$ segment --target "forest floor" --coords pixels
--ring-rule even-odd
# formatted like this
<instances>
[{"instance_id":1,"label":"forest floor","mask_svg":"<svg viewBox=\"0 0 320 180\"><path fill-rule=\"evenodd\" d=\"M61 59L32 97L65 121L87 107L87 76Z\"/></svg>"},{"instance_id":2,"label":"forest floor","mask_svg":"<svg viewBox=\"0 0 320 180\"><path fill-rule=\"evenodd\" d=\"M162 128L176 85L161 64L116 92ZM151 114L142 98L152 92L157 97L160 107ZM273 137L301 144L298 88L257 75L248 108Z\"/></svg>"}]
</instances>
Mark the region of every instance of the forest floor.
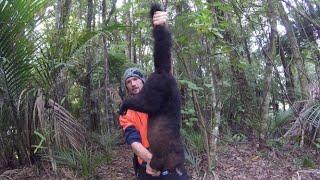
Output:
<instances>
[{"instance_id":1,"label":"forest floor","mask_svg":"<svg viewBox=\"0 0 320 180\"><path fill-rule=\"evenodd\" d=\"M315 148L311 148L305 147L303 150L289 145L277 149L268 147L259 149L254 143L248 142L243 143L236 143L219 145L218 156L218 161L214 173L219 179L228 179L239 180L258 179L274 180L287 179L320 179L320 157L315 150ZM94 179L121 180L129 180L134 179L134 173L131 160L132 158L132 152L128 146L124 144L113 147L112 153L113 159L110 163L101 164L96 170ZM34 167L26 167L21 169L9 170L4 172L0 175L0 179L79 179L83 179L73 172L65 168L60 168L58 174L53 175L48 168L40 172ZM204 170L205 169L205 161L201 160L199 166L192 166L189 162L187 165L188 172L191 179L208 179Z\"/></svg>"}]
</instances>

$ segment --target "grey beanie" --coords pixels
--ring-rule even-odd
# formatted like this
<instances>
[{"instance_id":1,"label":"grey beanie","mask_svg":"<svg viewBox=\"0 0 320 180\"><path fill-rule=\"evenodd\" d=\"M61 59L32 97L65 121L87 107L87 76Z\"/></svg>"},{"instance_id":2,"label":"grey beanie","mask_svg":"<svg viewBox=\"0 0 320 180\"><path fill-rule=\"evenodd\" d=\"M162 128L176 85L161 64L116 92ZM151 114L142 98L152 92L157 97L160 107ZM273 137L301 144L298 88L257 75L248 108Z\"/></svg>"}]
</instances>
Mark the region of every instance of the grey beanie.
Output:
<instances>
[{"instance_id":1,"label":"grey beanie","mask_svg":"<svg viewBox=\"0 0 320 180\"><path fill-rule=\"evenodd\" d=\"M135 67L131 67L133 68L129 68L124 72L123 79L123 84L125 88L126 86L125 82L126 80L127 79L131 77L136 77L142 80L143 83L145 83L145 78L143 74L140 69L139 69Z\"/></svg>"}]
</instances>

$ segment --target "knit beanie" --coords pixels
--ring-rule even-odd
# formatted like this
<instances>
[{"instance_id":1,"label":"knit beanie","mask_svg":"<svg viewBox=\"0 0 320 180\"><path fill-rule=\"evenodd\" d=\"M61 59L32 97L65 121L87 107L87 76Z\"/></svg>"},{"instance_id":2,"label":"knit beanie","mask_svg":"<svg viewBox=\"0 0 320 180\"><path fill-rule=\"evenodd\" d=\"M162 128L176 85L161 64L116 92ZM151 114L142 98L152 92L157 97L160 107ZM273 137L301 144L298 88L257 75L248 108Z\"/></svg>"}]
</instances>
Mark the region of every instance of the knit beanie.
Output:
<instances>
[{"instance_id":1,"label":"knit beanie","mask_svg":"<svg viewBox=\"0 0 320 180\"><path fill-rule=\"evenodd\" d=\"M133 68L129 68L124 72L123 79L123 84L125 88L126 86L126 84L125 83L128 78L132 77L136 77L142 80L143 83L145 83L145 78L143 74L140 69L139 69L135 67L131 67Z\"/></svg>"}]
</instances>

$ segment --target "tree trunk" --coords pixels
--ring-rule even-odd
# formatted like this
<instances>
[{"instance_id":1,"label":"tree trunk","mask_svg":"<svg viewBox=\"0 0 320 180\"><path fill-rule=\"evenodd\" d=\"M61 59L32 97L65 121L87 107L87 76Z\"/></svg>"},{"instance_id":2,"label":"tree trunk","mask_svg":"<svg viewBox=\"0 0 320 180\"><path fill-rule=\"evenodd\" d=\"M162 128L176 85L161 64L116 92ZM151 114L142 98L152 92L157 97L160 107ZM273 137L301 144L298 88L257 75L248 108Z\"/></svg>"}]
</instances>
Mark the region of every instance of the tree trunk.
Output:
<instances>
[{"instance_id":1,"label":"tree trunk","mask_svg":"<svg viewBox=\"0 0 320 180\"><path fill-rule=\"evenodd\" d=\"M303 23L308 26L310 30L308 31L311 32L307 34L307 35L311 42L314 42L316 45L317 43L317 36L316 38L317 34L319 39L320 37L320 28L317 26L310 26L312 25L308 23L310 22ZM317 76L317 80L320 85L320 51L317 45L314 46L316 46L315 49L314 57L315 61L315 71ZM307 5L309 11L312 18L312 19L316 20L318 16L317 15L312 4L311 5L310 1L305 1L305 2ZM314 35L314 30L317 33L315 34Z\"/></svg>"},{"instance_id":2,"label":"tree trunk","mask_svg":"<svg viewBox=\"0 0 320 180\"><path fill-rule=\"evenodd\" d=\"M140 44L139 42L138 51L138 57L137 58L140 64L143 65L142 58L143 60L143 55L142 50L143 52L142 48L143 50L142 36L142 32L140 28L139 33L139 38L141 42Z\"/></svg>"},{"instance_id":3,"label":"tree trunk","mask_svg":"<svg viewBox=\"0 0 320 180\"><path fill-rule=\"evenodd\" d=\"M136 44L134 42L133 45L133 51L132 49L133 56L132 54L133 58L133 63L136 64L138 63L137 58L136 48Z\"/></svg>"},{"instance_id":4,"label":"tree trunk","mask_svg":"<svg viewBox=\"0 0 320 180\"><path fill-rule=\"evenodd\" d=\"M191 90L191 95L195 112L198 119L198 124L201 130L201 132L203 135L205 149L207 154L208 165L211 169L212 165L212 161L213 162L210 155L210 147L209 142L210 136L208 132L208 128L206 124L205 118L203 114L203 111L199 102L199 99L197 93L194 91L196 90ZM179 57L179 53L176 53L178 57L179 59L180 58L186 71L186 73L189 79L192 80L193 80L193 78L190 70L188 65L187 64L185 59L180 57ZM177 49L182 49L178 47Z\"/></svg>"},{"instance_id":5,"label":"tree trunk","mask_svg":"<svg viewBox=\"0 0 320 180\"><path fill-rule=\"evenodd\" d=\"M53 58L57 59L59 63L60 62L65 62L66 58L65 57L68 52L64 52L64 47L66 43L66 32L68 25L71 6L71 0L57 0L56 9L56 17L55 21L56 25L57 35L54 46L55 53ZM52 97L54 97L54 100L62 105L67 108L69 105L67 98L66 99L67 95L68 88L66 82L66 75L62 68L57 68L53 76L54 76L54 84L52 90Z\"/></svg>"},{"instance_id":6,"label":"tree trunk","mask_svg":"<svg viewBox=\"0 0 320 180\"><path fill-rule=\"evenodd\" d=\"M222 103L221 99L222 81L222 74L219 66L216 62L212 63L211 61L210 65L211 73L212 78L211 79L213 85L212 90L212 102L214 114L214 118L210 121L214 121L210 124L214 125L211 128L210 139L209 144L210 150L210 154L211 158L214 162L213 161L214 165L217 161L217 146L219 135L219 128L221 120L221 115ZM208 167L211 168L213 167Z\"/></svg>"},{"instance_id":7,"label":"tree trunk","mask_svg":"<svg viewBox=\"0 0 320 180\"><path fill-rule=\"evenodd\" d=\"M55 18L56 20L55 25L56 29L60 29L60 23L61 25L60 20L61 18L60 17L62 13L61 14L63 3L62 5L62 0L57 0L56 3L55 14Z\"/></svg>"},{"instance_id":8,"label":"tree trunk","mask_svg":"<svg viewBox=\"0 0 320 180\"><path fill-rule=\"evenodd\" d=\"M287 35L291 46L291 50L293 54L293 58L297 68L298 74L299 79L300 83L301 90L303 94L307 99L308 95L308 79L309 79L305 69L304 62L300 52L296 37L295 36L292 26L291 22L290 22L285 10L281 2L278 2L278 11L280 15L281 20L284 25L287 32Z\"/></svg>"},{"instance_id":9,"label":"tree trunk","mask_svg":"<svg viewBox=\"0 0 320 180\"><path fill-rule=\"evenodd\" d=\"M212 59L210 59L210 58L216 49L216 47L214 43L210 48L208 42L205 44L207 45L206 49L210 64L209 63L211 73L212 91L212 102L214 118L211 118L211 123L212 125L210 131L210 138L209 145L210 153L209 153L213 162L209 163L208 170L210 170L214 167L210 167L213 165L211 164L217 164L216 163L218 159L217 154L217 146L219 134L219 128L221 120L221 111L222 107L221 94L223 81L222 80L222 73L220 69L219 64L216 60L216 58ZM218 26L218 21L216 16L214 15L218 14L215 11L214 7L213 6L209 9L212 13L212 16L214 20L213 24ZM211 0L206 0L210 4L214 2ZM247 56L250 58L250 55Z\"/></svg>"},{"instance_id":10,"label":"tree trunk","mask_svg":"<svg viewBox=\"0 0 320 180\"><path fill-rule=\"evenodd\" d=\"M242 40L244 45L244 50L245 50L248 62L251 66L252 62L252 61L249 49L249 47L246 35L246 31L243 30L243 28L241 18L243 17L239 16L238 15L238 20L242 36Z\"/></svg>"},{"instance_id":11,"label":"tree trunk","mask_svg":"<svg viewBox=\"0 0 320 180\"><path fill-rule=\"evenodd\" d=\"M249 133L248 136L251 132L252 134L252 129L249 124L253 123L249 121L255 120L256 116L255 112L256 108L256 107L253 100L253 94L246 77L244 69L239 68L237 65L240 63L238 55L236 51L233 47L231 47L232 49L229 54L230 67L234 84L238 91L238 93L240 97L241 106L243 110L243 111L239 112L241 118L241 122L239 123L243 124L243 126L239 128ZM225 34L224 35L224 39L230 44L234 44L237 42L233 36L230 30L226 30Z\"/></svg>"},{"instance_id":12,"label":"tree trunk","mask_svg":"<svg viewBox=\"0 0 320 180\"><path fill-rule=\"evenodd\" d=\"M132 34L133 29L132 24L132 9L131 0L128 0L127 4L128 2L130 5L129 11L128 11L126 15L125 21L126 25L130 28L127 28L126 35L126 39L128 44L126 52L128 58L131 62L135 62L133 60L133 51Z\"/></svg>"},{"instance_id":13,"label":"tree trunk","mask_svg":"<svg viewBox=\"0 0 320 180\"><path fill-rule=\"evenodd\" d=\"M86 65L86 69L84 81L84 88L83 92L84 104L83 108L84 112L84 121L86 125L87 129L92 129L93 125L91 121L91 104L92 106L91 99L91 95L92 91L91 80L92 67L93 59L93 52L91 47L87 47L86 50L86 55L85 59ZM93 0L88 0L87 9L87 15L86 28L89 33L92 29L93 11Z\"/></svg>"},{"instance_id":14,"label":"tree trunk","mask_svg":"<svg viewBox=\"0 0 320 180\"><path fill-rule=\"evenodd\" d=\"M113 118L113 113L111 113L111 109L110 92L109 73L109 66L108 51L107 38L104 34L102 38L103 42L103 46L104 68L104 92L105 90L104 97L104 113L105 111L104 117L102 122L101 127L106 127L107 132L110 132L111 128L111 121ZM106 15L106 0L102 0L102 16L103 26L107 26L108 21L107 20ZM113 4L111 11L112 13L114 9L115 8ZM109 20L110 20L111 12L108 19Z\"/></svg>"},{"instance_id":15,"label":"tree trunk","mask_svg":"<svg viewBox=\"0 0 320 180\"><path fill-rule=\"evenodd\" d=\"M287 98L289 102L289 104L293 104L295 101L295 91L294 80L291 65L287 62L287 58L286 58L284 49L283 44L285 42L281 42L280 40L279 45L279 50L281 62L284 70L285 82L286 89L287 93Z\"/></svg>"},{"instance_id":16,"label":"tree trunk","mask_svg":"<svg viewBox=\"0 0 320 180\"><path fill-rule=\"evenodd\" d=\"M310 12L310 14L313 20L314 18L314 20L318 19L318 18L320 14L319 7L320 9L319 4L317 4L316 9L317 9L316 11L310 1L306 0L305 2L307 5ZM316 28L315 27L318 37L319 39L320 37L320 29L318 25Z\"/></svg>"},{"instance_id":17,"label":"tree trunk","mask_svg":"<svg viewBox=\"0 0 320 180\"><path fill-rule=\"evenodd\" d=\"M315 71L317 75L317 80L320 85L320 55L318 55L317 59L318 59L315 64Z\"/></svg>"},{"instance_id":18,"label":"tree trunk","mask_svg":"<svg viewBox=\"0 0 320 180\"><path fill-rule=\"evenodd\" d=\"M260 105L260 127L259 125L260 133L260 137L263 141L264 140L266 135L267 123L268 118L270 101L271 97L271 92L270 94L272 75L272 69L276 53L276 37L277 33L276 28L276 18L274 12L274 4L273 0L268 0L268 10L267 15L270 25L271 28L269 38L269 45L268 50L265 54L266 58L266 63L264 77L264 86L263 93L262 102Z\"/></svg>"},{"instance_id":19,"label":"tree trunk","mask_svg":"<svg viewBox=\"0 0 320 180\"><path fill-rule=\"evenodd\" d=\"M104 92L105 90L104 95L104 113L105 111L104 117L101 124L101 127L106 127L107 132L110 132L110 125L111 127L110 119L111 121L110 116L111 115L109 112L110 108L109 103L110 105L109 96L109 91L110 93L109 85L110 87L109 80L109 68L108 51L107 40L105 35L103 35L103 48L104 66ZM104 25L105 27L106 25L106 0L102 0L102 21Z\"/></svg>"}]
</instances>

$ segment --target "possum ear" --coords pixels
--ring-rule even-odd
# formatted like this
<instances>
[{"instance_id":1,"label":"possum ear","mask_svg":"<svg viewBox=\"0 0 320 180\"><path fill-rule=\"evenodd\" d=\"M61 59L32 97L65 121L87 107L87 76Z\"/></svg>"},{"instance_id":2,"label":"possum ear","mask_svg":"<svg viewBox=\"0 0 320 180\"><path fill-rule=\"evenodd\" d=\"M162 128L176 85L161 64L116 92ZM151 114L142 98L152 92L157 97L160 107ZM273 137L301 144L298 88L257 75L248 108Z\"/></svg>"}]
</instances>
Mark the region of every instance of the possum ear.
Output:
<instances>
[{"instance_id":1,"label":"possum ear","mask_svg":"<svg viewBox=\"0 0 320 180\"><path fill-rule=\"evenodd\" d=\"M155 12L158 11L163 11L163 9L159 3L153 3L152 5L151 3L150 17L152 19Z\"/></svg>"}]
</instances>

